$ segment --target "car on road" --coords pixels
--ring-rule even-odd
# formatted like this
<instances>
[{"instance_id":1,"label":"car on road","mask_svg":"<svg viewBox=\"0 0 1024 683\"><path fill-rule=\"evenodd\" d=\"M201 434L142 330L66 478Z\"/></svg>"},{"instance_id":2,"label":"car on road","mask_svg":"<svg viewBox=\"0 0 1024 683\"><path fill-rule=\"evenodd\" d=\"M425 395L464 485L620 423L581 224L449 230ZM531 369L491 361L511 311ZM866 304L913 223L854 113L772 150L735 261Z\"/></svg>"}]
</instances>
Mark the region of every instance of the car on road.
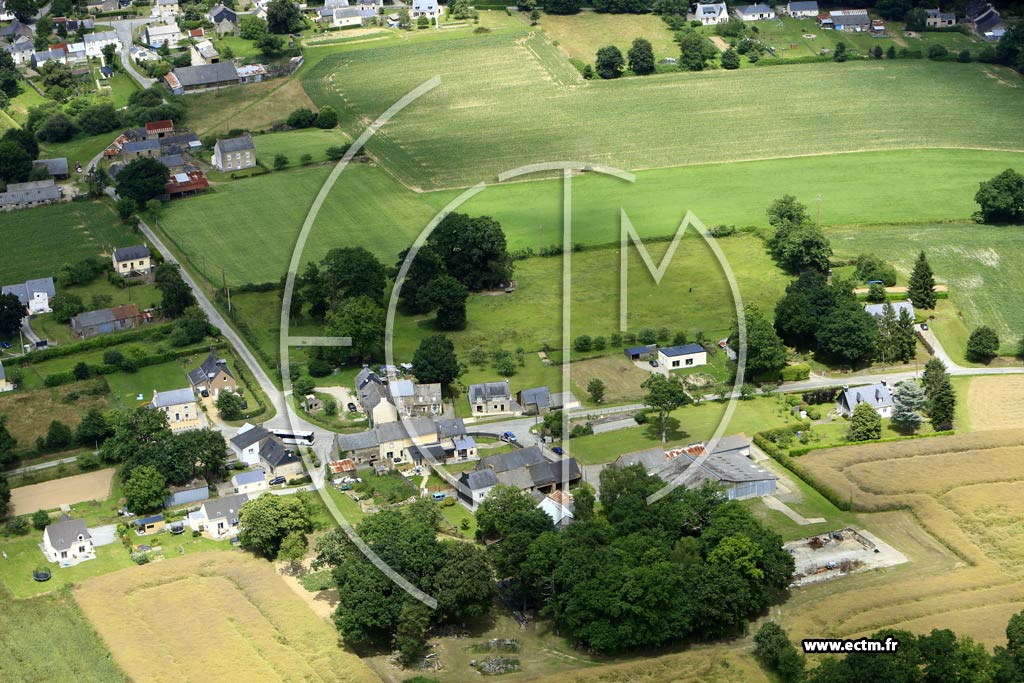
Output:
<instances>
[{"instance_id":1,"label":"car on road","mask_svg":"<svg viewBox=\"0 0 1024 683\"><path fill-rule=\"evenodd\" d=\"M348 411L352 413L356 413L357 411L357 405L352 402L348 402L347 407Z\"/></svg>"},{"instance_id":2,"label":"car on road","mask_svg":"<svg viewBox=\"0 0 1024 683\"><path fill-rule=\"evenodd\" d=\"M273 478L267 483L271 486L280 485L285 484L286 480L285 476L277 476Z\"/></svg>"},{"instance_id":3,"label":"car on road","mask_svg":"<svg viewBox=\"0 0 1024 683\"><path fill-rule=\"evenodd\" d=\"M563 455L564 451L561 447L553 447L551 451L557 455Z\"/></svg>"},{"instance_id":4,"label":"car on road","mask_svg":"<svg viewBox=\"0 0 1024 683\"><path fill-rule=\"evenodd\" d=\"M11 344L7 342L0 342L0 348L7 349L11 348Z\"/></svg>"},{"instance_id":5,"label":"car on road","mask_svg":"<svg viewBox=\"0 0 1024 683\"><path fill-rule=\"evenodd\" d=\"M648 361L650 366L655 368L659 367L659 364L657 360L652 359Z\"/></svg>"},{"instance_id":6,"label":"car on road","mask_svg":"<svg viewBox=\"0 0 1024 683\"><path fill-rule=\"evenodd\" d=\"M922 328L920 329L926 331L929 330L929 327L927 323L922 323L920 327Z\"/></svg>"},{"instance_id":7,"label":"car on road","mask_svg":"<svg viewBox=\"0 0 1024 683\"><path fill-rule=\"evenodd\" d=\"M510 431L506 431L501 435L500 440L507 443L517 443L517 438L515 434Z\"/></svg>"}]
</instances>

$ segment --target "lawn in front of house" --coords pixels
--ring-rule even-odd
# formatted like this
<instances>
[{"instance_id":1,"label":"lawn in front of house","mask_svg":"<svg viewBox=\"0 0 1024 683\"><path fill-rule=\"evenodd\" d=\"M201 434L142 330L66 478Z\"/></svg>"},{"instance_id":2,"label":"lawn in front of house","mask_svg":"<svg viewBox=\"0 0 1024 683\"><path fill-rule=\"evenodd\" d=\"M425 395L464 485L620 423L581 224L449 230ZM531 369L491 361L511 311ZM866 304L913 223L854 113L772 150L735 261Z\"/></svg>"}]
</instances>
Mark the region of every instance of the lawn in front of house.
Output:
<instances>
[{"instance_id":1,"label":"lawn in front of house","mask_svg":"<svg viewBox=\"0 0 1024 683\"><path fill-rule=\"evenodd\" d=\"M96 548L96 559L85 561L73 567L62 568L55 564L48 563L39 547L43 532L32 529L27 536L0 538L0 548L8 557L0 562L0 578L14 597L25 598L55 590L72 583L79 583L89 578L132 566L129 554L119 542ZM52 572L52 578L46 582L36 582L31 575L35 569L46 566Z\"/></svg>"},{"instance_id":2,"label":"lawn in front of house","mask_svg":"<svg viewBox=\"0 0 1024 683\"><path fill-rule=\"evenodd\" d=\"M309 154L313 163L327 161L326 148L347 146L352 140L340 129L323 130L316 128L305 129L259 135L254 137L257 155L261 162L269 167L273 166L275 156L280 153L286 156L291 167L299 166L303 155Z\"/></svg>"},{"instance_id":3,"label":"lawn in front of house","mask_svg":"<svg viewBox=\"0 0 1024 683\"><path fill-rule=\"evenodd\" d=\"M111 391L111 399L122 408L131 409L152 401L154 391L166 391L191 387L186 373L198 366L202 359L194 357L190 363L187 359L180 359L142 368L133 373L119 372L107 376L107 381Z\"/></svg>"}]
</instances>

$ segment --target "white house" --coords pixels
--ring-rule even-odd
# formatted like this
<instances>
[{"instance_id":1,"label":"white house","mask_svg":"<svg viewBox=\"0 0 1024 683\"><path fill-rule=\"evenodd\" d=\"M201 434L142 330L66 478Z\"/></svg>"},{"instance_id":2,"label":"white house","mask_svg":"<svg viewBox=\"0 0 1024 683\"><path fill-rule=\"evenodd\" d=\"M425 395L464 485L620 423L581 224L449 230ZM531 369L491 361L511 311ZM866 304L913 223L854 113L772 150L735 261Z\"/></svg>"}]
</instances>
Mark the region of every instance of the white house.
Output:
<instances>
[{"instance_id":1,"label":"white house","mask_svg":"<svg viewBox=\"0 0 1024 683\"><path fill-rule=\"evenodd\" d=\"M444 6L439 5L437 0L413 0L410 12L410 16L414 21L423 15L430 19L437 19L443 16L445 10Z\"/></svg>"},{"instance_id":2,"label":"white house","mask_svg":"<svg viewBox=\"0 0 1024 683\"><path fill-rule=\"evenodd\" d=\"M707 354L704 348L698 344L693 343L685 345L659 348L658 352L659 360L662 366L668 369L681 369L702 366L707 364Z\"/></svg>"},{"instance_id":3,"label":"white house","mask_svg":"<svg viewBox=\"0 0 1024 683\"><path fill-rule=\"evenodd\" d=\"M751 21L770 20L775 19L775 14L772 8L766 4L759 3L746 6L739 10L739 17L745 21Z\"/></svg>"},{"instance_id":4,"label":"white house","mask_svg":"<svg viewBox=\"0 0 1024 683\"><path fill-rule=\"evenodd\" d=\"M498 483L496 475L489 469L482 470L472 470L464 472L459 477L457 490L460 499L470 510L475 511Z\"/></svg>"},{"instance_id":5,"label":"white house","mask_svg":"<svg viewBox=\"0 0 1024 683\"><path fill-rule=\"evenodd\" d=\"M544 497L537 506L537 507L545 512L552 520L557 528L562 528L570 524L574 521L573 507L573 496L570 492L562 490L555 490Z\"/></svg>"},{"instance_id":6,"label":"white house","mask_svg":"<svg viewBox=\"0 0 1024 683\"><path fill-rule=\"evenodd\" d=\"M83 519L72 519L64 514L58 521L47 526L44 531L42 547L44 554L49 562L59 563L61 567L75 566L81 562L96 558L95 550L91 536Z\"/></svg>"},{"instance_id":7,"label":"white house","mask_svg":"<svg viewBox=\"0 0 1024 683\"><path fill-rule=\"evenodd\" d=\"M29 64L34 51L34 45L32 39L25 36L18 36L13 43L5 43L2 48L10 54L15 64L19 66Z\"/></svg>"},{"instance_id":8,"label":"white house","mask_svg":"<svg viewBox=\"0 0 1024 683\"><path fill-rule=\"evenodd\" d=\"M947 13L943 12L938 8L933 9L926 9L926 27L933 28L950 27L956 25L956 17L955 13Z\"/></svg>"},{"instance_id":9,"label":"white house","mask_svg":"<svg viewBox=\"0 0 1024 683\"><path fill-rule=\"evenodd\" d=\"M146 44L154 48L160 47L166 44L170 47L176 46L178 42L184 38L178 26L174 23L167 24L153 25L148 26L146 30Z\"/></svg>"},{"instance_id":10,"label":"white house","mask_svg":"<svg viewBox=\"0 0 1024 683\"><path fill-rule=\"evenodd\" d=\"M108 45L115 45L115 50L119 52L122 48L122 44L115 31L105 31L105 32L86 34L83 38L87 57L101 57L103 48Z\"/></svg>"},{"instance_id":11,"label":"white house","mask_svg":"<svg viewBox=\"0 0 1024 683\"><path fill-rule=\"evenodd\" d=\"M728 22L729 16L728 9L726 3L722 3L702 4L698 3L694 15L695 19L699 20L703 25L714 25Z\"/></svg>"},{"instance_id":12,"label":"white house","mask_svg":"<svg viewBox=\"0 0 1024 683\"><path fill-rule=\"evenodd\" d=\"M180 14L180 9L178 0L155 0L151 13L152 17L174 18Z\"/></svg>"},{"instance_id":13,"label":"white house","mask_svg":"<svg viewBox=\"0 0 1024 683\"><path fill-rule=\"evenodd\" d=\"M155 391L151 404L152 408L164 412L167 417L168 426L174 433L196 429L202 429L203 421L200 415L193 391L190 387L163 392Z\"/></svg>"},{"instance_id":14,"label":"white house","mask_svg":"<svg viewBox=\"0 0 1024 683\"><path fill-rule=\"evenodd\" d=\"M894 403L893 393L884 381L877 384L847 388L840 393L837 402L837 410L841 415L850 416L859 403L867 403L883 418L891 417Z\"/></svg>"},{"instance_id":15,"label":"white house","mask_svg":"<svg viewBox=\"0 0 1024 683\"><path fill-rule=\"evenodd\" d=\"M802 0L795 2L789 2L787 5L787 11L790 16L796 18L815 18L820 14L817 0L810 0L808 1Z\"/></svg>"},{"instance_id":16,"label":"white house","mask_svg":"<svg viewBox=\"0 0 1024 683\"><path fill-rule=\"evenodd\" d=\"M52 277L33 279L20 284L3 286L0 293L5 294L12 294L18 297L19 301L26 307L27 314L31 315L51 312L50 303L55 296L55 285Z\"/></svg>"},{"instance_id":17,"label":"white house","mask_svg":"<svg viewBox=\"0 0 1024 683\"><path fill-rule=\"evenodd\" d=\"M268 489L268 486L264 470L258 468L256 469L238 474L232 477L232 485L236 493L241 494L258 494Z\"/></svg>"},{"instance_id":18,"label":"white house","mask_svg":"<svg viewBox=\"0 0 1024 683\"><path fill-rule=\"evenodd\" d=\"M214 147L214 154L212 158L212 165L218 170L223 172L240 170L256 166L256 151L251 135L246 134L239 137L218 140Z\"/></svg>"},{"instance_id":19,"label":"white house","mask_svg":"<svg viewBox=\"0 0 1024 683\"><path fill-rule=\"evenodd\" d=\"M205 532L209 537L215 540L221 540L235 536L238 532L239 516L242 507L249 499L249 495L240 493L230 496L207 500L199 510L189 514L188 521L190 528L195 531Z\"/></svg>"},{"instance_id":20,"label":"white house","mask_svg":"<svg viewBox=\"0 0 1024 683\"><path fill-rule=\"evenodd\" d=\"M331 16L331 27L337 28L355 26L362 26L362 15L358 9L351 7L338 7L330 10Z\"/></svg>"}]
</instances>

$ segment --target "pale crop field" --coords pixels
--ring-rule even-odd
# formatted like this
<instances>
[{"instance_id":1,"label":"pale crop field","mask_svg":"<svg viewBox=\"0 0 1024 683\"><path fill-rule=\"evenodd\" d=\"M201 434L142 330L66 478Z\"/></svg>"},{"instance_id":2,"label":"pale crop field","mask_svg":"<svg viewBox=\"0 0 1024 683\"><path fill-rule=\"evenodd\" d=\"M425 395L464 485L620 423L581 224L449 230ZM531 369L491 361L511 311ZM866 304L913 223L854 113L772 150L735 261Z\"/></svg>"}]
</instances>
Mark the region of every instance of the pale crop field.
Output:
<instances>
[{"instance_id":1,"label":"pale crop field","mask_svg":"<svg viewBox=\"0 0 1024 683\"><path fill-rule=\"evenodd\" d=\"M972 378L968 392L968 409L972 427L978 431L1011 428L1024 424L1024 375L1009 375L1004 377L990 376L980 376Z\"/></svg>"},{"instance_id":2,"label":"pale crop field","mask_svg":"<svg viewBox=\"0 0 1024 683\"><path fill-rule=\"evenodd\" d=\"M466 186L523 164L549 160L567 160L607 164L631 170L702 163L867 150L926 147L1022 148L1024 121L1019 115L1024 95L1017 74L1000 70L1004 82L986 75L981 66L905 60L813 64L726 72L678 73L647 77L585 82L544 34L502 34L347 51L328 56L302 75L303 84L314 103L334 105L347 132L353 136L403 94L438 74L442 84L409 106L369 143L369 149L407 185L424 189Z\"/></svg>"},{"instance_id":3,"label":"pale crop field","mask_svg":"<svg viewBox=\"0 0 1024 683\"><path fill-rule=\"evenodd\" d=\"M114 659L131 680L180 682L185 681L236 681L250 683L277 681L334 681L348 683L371 683L379 680L357 657L340 648L336 632L284 584L271 563L235 553L204 553L132 568L89 580L75 590L76 599L113 654Z\"/></svg>"},{"instance_id":4,"label":"pale crop field","mask_svg":"<svg viewBox=\"0 0 1024 683\"><path fill-rule=\"evenodd\" d=\"M948 627L993 645L1004 641L1005 620L1024 606L1024 589L1019 578L1024 575L1024 469L1019 465L1024 457L1024 430L1010 429L895 443L858 446L815 452L798 460L816 482L852 498L856 511L873 513L861 517L866 525L910 557L911 562L899 568L866 574L802 591L790 606L789 620L794 637L835 634L849 635L867 633L883 627L909 628L917 632Z\"/></svg>"}]
</instances>

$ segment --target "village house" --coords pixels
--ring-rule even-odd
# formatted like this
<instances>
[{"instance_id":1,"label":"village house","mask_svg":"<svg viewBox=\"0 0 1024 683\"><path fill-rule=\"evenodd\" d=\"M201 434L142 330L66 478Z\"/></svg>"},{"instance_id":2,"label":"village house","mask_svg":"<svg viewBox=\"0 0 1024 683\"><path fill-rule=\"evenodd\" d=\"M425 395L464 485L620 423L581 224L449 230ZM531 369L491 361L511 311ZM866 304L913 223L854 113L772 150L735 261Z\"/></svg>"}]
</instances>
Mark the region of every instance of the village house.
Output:
<instances>
[{"instance_id":1,"label":"village house","mask_svg":"<svg viewBox=\"0 0 1024 683\"><path fill-rule=\"evenodd\" d=\"M95 559L96 555L91 535L87 528L85 520L81 519L73 519L66 515L62 515L58 521L47 526L43 534L42 550L49 562L58 563L62 567L69 567L74 566L84 561Z\"/></svg>"},{"instance_id":2,"label":"village house","mask_svg":"<svg viewBox=\"0 0 1024 683\"><path fill-rule=\"evenodd\" d=\"M70 322L73 336L80 339L86 339L96 336L136 328L142 325L143 315L134 303L124 305L80 313L72 318Z\"/></svg>"},{"instance_id":3,"label":"village house","mask_svg":"<svg viewBox=\"0 0 1024 683\"><path fill-rule=\"evenodd\" d=\"M322 10L320 18L322 22L326 23L333 28L340 28L361 26L363 20L362 13L357 9L353 7L339 7L335 8Z\"/></svg>"},{"instance_id":4,"label":"village house","mask_svg":"<svg viewBox=\"0 0 1024 683\"><path fill-rule=\"evenodd\" d=\"M717 3L705 4L697 3L694 14L694 18L702 23L702 25L714 25L726 23L730 17L726 3Z\"/></svg>"},{"instance_id":5,"label":"village house","mask_svg":"<svg viewBox=\"0 0 1024 683\"><path fill-rule=\"evenodd\" d=\"M190 46L191 64L194 66L218 63L220 59L219 53L209 39L205 39Z\"/></svg>"},{"instance_id":6,"label":"village house","mask_svg":"<svg viewBox=\"0 0 1024 683\"><path fill-rule=\"evenodd\" d=\"M242 507L249 499L248 494L235 494L229 496L208 500L198 510L188 515L189 526L194 531L199 531L204 533L213 540L222 540L236 536L238 532L239 516Z\"/></svg>"},{"instance_id":7,"label":"village house","mask_svg":"<svg viewBox=\"0 0 1024 683\"><path fill-rule=\"evenodd\" d=\"M424 384L415 383L411 380L391 380L387 388L390 400L394 403L399 416L403 418L418 417L432 417L442 415L444 408L442 398L441 387L440 383Z\"/></svg>"},{"instance_id":8,"label":"village house","mask_svg":"<svg viewBox=\"0 0 1024 683\"><path fill-rule=\"evenodd\" d=\"M228 33L232 33L235 29L238 23L238 15L235 11L219 3L207 12L206 17L214 26L215 31L219 34Z\"/></svg>"},{"instance_id":9,"label":"village house","mask_svg":"<svg viewBox=\"0 0 1024 683\"><path fill-rule=\"evenodd\" d=\"M124 143L121 149L121 156L124 162L127 163L136 159L145 157L152 158L156 158L160 156L160 145L159 141L155 139L149 140L144 139L142 140L135 140Z\"/></svg>"},{"instance_id":10,"label":"village house","mask_svg":"<svg viewBox=\"0 0 1024 683\"><path fill-rule=\"evenodd\" d=\"M513 412L512 399L509 385L507 381L492 382L470 385L467 393L472 415L493 415Z\"/></svg>"},{"instance_id":11,"label":"village house","mask_svg":"<svg viewBox=\"0 0 1024 683\"><path fill-rule=\"evenodd\" d=\"M554 407L551 393L547 386L521 390L517 395L517 400L522 409L523 413L527 415L538 415L545 414L551 411Z\"/></svg>"},{"instance_id":12,"label":"village house","mask_svg":"<svg viewBox=\"0 0 1024 683\"><path fill-rule=\"evenodd\" d=\"M261 450L270 451L273 447L264 445L269 441L276 441L278 445L282 445L279 439L260 425L253 425L246 422L239 430L235 436L229 440L229 445L239 461L250 467L259 464Z\"/></svg>"},{"instance_id":13,"label":"village house","mask_svg":"<svg viewBox=\"0 0 1024 683\"><path fill-rule=\"evenodd\" d=\"M926 27L933 28L941 28L954 26L956 23L956 17L955 13L948 13L942 12L938 7L934 9L926 9Z\"/></svg>"},{"instance_id":14,"label":"village house","mask_svg":"<svg viewBox=\"0 0 1024 683\"><path fill-rule=\"evenodd\" d=\"M444 6L438 4L437 0L413 0L410 12L410 16L414 21L423 16L436 20L443 16L445 10Z\"/></svg>"},{"instance_id":15,"label":"village house","mask_svg":"<svg viewBox=\"0 0 1024 683\"><path fill-rule=\"evenodd\" d=\"M848 9L846 10L834 10L829 13L829 18L834 29L849 32L862 32L870 30L871 20L866 9Z\"/></svg>"},{"instance_id":16,"label":"village house","mask_svg":"<svg viewBox=\"0 0 1024 683\"><path fill-rule=\"evenodd\" d=\"M817 18L820 12L818 4L816 0L789 2L786 7L788 14L794 18Z\"/></svg>"},{"instance_id":17,"label":"village house","mask_svg":"<svg viewBox=\"0 0 1024 683\"><path fill-rule=\"evenodd\" d=\"M152 17L172 19L180 14L180 8L178 0L154 0L151 12Z\"/></svg>"},{"instance_id":18,"label":"village house","mask_svg":"<svg viewBox=\"0 0 1024 683\"><path fill-rule=\"evenodd\" d=\"M19 301L25 306L26 315L33 315L51 312L50 303L56 295L54 282L52 277L27 280L23 283L3 286L1 290L2 294L12 294L18 297Z\"/></svg>"},{"instance_id":19,"label":"village house","mask_svg":"<svg viewBox=\"0 0 1024 683\"><path fill-rule=\"evenodd\" d=\"M893 393L884 380L883 381L876 384L864 386L845 388L839 395L837 399L837 410L841 415L849 417L853 412L857 405L861 403L867 403L883 418L891 417L894 404Z\"/></svg>"},{"instance_id":20,"label":"village house","mask_svg":"<svg viewBox=\"0 0 1024 683\"><path fill-rule=\"evenodd\" d=\"M259 463L271 477L283 476L287 478L297 477L303 475L303 465L300 457L292 450L287 448L276 438L261 441L259 453Z\"/></svg>"},{"instance_id":21,"label":"village house","mask_svg":"<svg viewBox=\"0 0 1024 683\"><path fill-rule=\"evenodd\" d=\"M219 61L212 64L204 64L177 68L164 76L164 84L175 94L184 94L190 92L197 92L239 85L239 79L236 67L229 61Z\"/></svg>"},{"instance_id":22,"label":"village house","mask_svg":"<svg viewBox=\"0 0 1024 683\"><path fill-rule=\"evenodd\" d=\"M235 493L244 494L258 494L269 489L264 470L258 468L250 471L243 472L233 476L231 480Z\"/></svg>"},{"instance_id":23,"label":"village house","mask_svg":"<svg viewBox=\"0 0 1024 683\"><path fill-rule=\"evenodd\" d=\"M34 70L38 70L50 62L68 63L68 57L66 51L61 47L52 47L51 49L34 52L30 58L30 64Z\"/></svg>"},{"instance_id":24,"label":"village house","mask_svg":"<svg viewBox=\"0 0 1024 683\"><path fill-rule=\"evenodd\" d=\"M659 348L658 353L659 361L662 366L671 370L703 366L707 364L707 351L699 344L692 343L684 345Z\"/></svg>"},{"instance_id":25,"label":"village house","mask_svg":"<svg viewBox=\"0 0 1024 683\"><path fill-rule=\"evenodd\" d=\"M574 458L565 458L558 460L549 460L538 445L520 449L480 459L473 471L463 472L459 478L458 494L460 501L475 511L488 492L497 484L513 486L523 491L547 494L557 490L565 490L581 481L582 473ZM490 472L491 476L473 473Z\"/></svg>"},{"instance_id":26,"label":"village house","mask_svg":"<svg viewBox=\"0 0 1024 683\"><path fill-rule=\"evenodd\" d=\"M452 460L463 461L477 457L477 447L475 441L467 435L463 421L458 419L432 421L422 416L379 424L372 429L361 433L337 435L336 440L340 458L349 458L359 465L367 464L382 469L401 468L426 461L438 464Z\"/></svg>"},{"instance_id":27,"label":"village house","mask_svg":"<svg viewBox=\"0 0 1024 683\"><path fill-rule=\"evenodd\" d=\"M64 47L67 56L69 64L80 64L87 61L86 47L84 42L66 43Z\"/></svg>"},{"instance_id":28,"label":"village house","mask_svg":"<svg viewBox=\"0 0 1024 683\"><path fill-rule=\"evenodd\" d=\"M775 19L775 14L772 8L765 4L759 3L742 7L739 11L740 18L745 21L753 21L770 20Z\"/></svg>"},{"instance_id":29,"label":"village house","mask_svg":"<svg viewBox=\"0 0 1024 683\"><path fill-rule=\"evenodd\" d=\"M308 394L304 396L303 407L305 411L310 413L324 411L324 402L314 394Z\"/></svg>"},{"instance_id":30,"label":"village house","mask_svg":"<svg viewBox=\"0 0 1024 683\"><path fill-rule=\"evenodd\" d=\"M536 507L544 511L552 520L556 528L560 530L563 529L574 522L574 514L573 509L574 497L569 491L563 490L556 490L542 497Z\"/></svg>"},{"instance_id":31,"label":"village house","mask_svg":"<svg viewBox=\"0 0 1024 683\"><path fill-rule=\"evenodd\" d=\"M115 31L105 31L103 32L86 34L83 39L87 56L93 58L101 58L104 46L111 45L115 46L115 51L120 52L123 46Z\"/></svg>"},{"instance_id":32,"label":"village house","mask_svg":"<svg viewBox=\"0 0 1024 683\"><path fill-rule=\"evenodd\" d=\"M194 394L191 388L182 388L164 392L154 391L151 407L165 413L169 428L175 433L203 428L203 423Z\"/></svg>"},{"instance_id":33,"label":"village house","mask_svg":"<svg viewBox=\"0 0 1024 683\"><path fill-rule=\"evenodd\" d=\"M154 49L166 45L169 47L174 47L183 39L183 35L178 27L174 22L156 25L149 25L145 31L145 43Z\"/></svg>"},{"instance_id":34,"label":"village house","mask_svg":"<svg viewBox=\"0 0 1024 683\"><path fill-rule=\"evenodd\" d=\"M395 421L399 418L397 406L391 402L387 389L377 374L364 365L356 377L356 390L359 403L368 420L371 427L381 424Z\"/></svg>"},{"instance_id":35,"label":"village house","mask_svg":"<svg viewBox=\"0 0 1024 683\"><path fill-rule=\"evenodd\" d=\"M66 180L69 176L69 168L67 158L53 158L51 159L39 159L32 162L34 169L45 169L50 176L56 180Z\"/></svg>"},{"instance_id":36,"label":"village house","mask_svg":"<svg viewBox=\"0 0 1024 683\"><path fill-rule=\"evenodd\" d=\"M166 522L163 514L159 514L133 520L133 524L136 534L141 536L158 533L164 530Z\"/></svg>"},{"instance_id":37,"label":"village house","mask_svg":"<svg viewBox=\"0 0 1024 683\"><path fill-rule=\"evenodd\" d=\"M256 166L256 150L251 135L247 134L237 137L218 140L215 144L212 164L217 170L225 172L242 170Z\"/></svg>"},{"instance_id":38,"label":"village house","mask_svg":"<svg viewBox=\"0 0 1024 683\"><path fill-rule=\"evenodd\" d=\"M31 59L34 53L34 45L32 39L24 36L18 36L14 41L3 45L3 49L10 54L14 62L18 66L22 66L31 63Z\"/></svg>"},{"instance_id":39,"label":"village house","mask_svg":"<svg viewBox=\"0 0 1024 683\"><path fill-rule=\"evenodd\" d=\"M218 358L215 350L211 349L211 351L199 366L188 373L189 380L194 391L204 396L211 395L216 399L222 390L233 392L237 391L237 382L230 369L227 360L223 358Z\"/></svg>"},{"instance_id":40,"label":"village house","mask_svg":"<svg viewBox=\"0 0 1024 683\"><path fill-rule=\"evenodd\" d=\"M112 257L114 271L123 277L132 277L149 274L153 268L151 253L147 245L135 245L127 247L113 249Z\"/></svg>"}]
</instances>

